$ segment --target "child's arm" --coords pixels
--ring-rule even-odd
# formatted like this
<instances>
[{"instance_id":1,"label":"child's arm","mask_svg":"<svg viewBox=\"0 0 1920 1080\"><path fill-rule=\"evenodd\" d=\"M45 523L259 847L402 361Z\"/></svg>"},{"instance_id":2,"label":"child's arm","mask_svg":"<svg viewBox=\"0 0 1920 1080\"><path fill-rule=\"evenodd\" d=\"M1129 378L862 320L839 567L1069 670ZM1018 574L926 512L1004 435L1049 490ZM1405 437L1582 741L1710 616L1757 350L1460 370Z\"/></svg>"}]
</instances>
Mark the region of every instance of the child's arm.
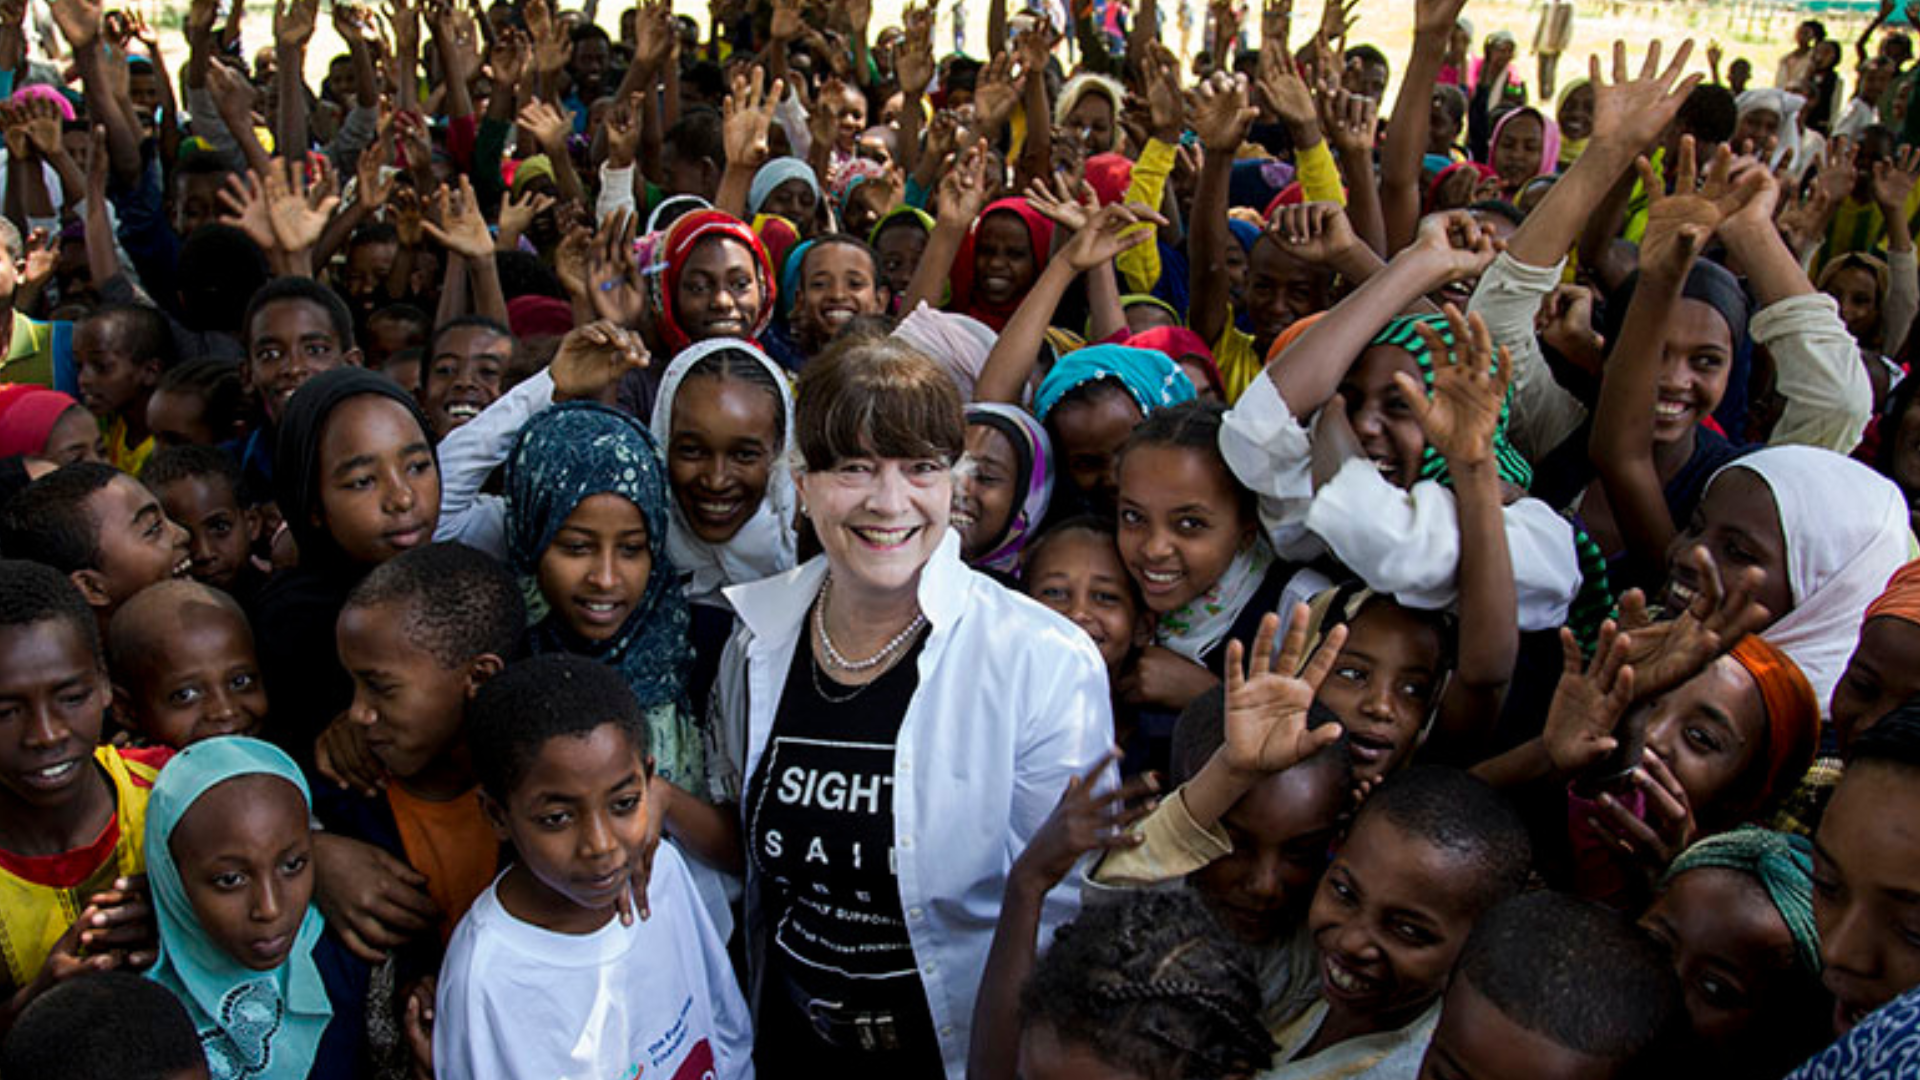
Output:
<instances>
[{"instance_id":1,"label":"child's arm","mask_svg":"<svg viewBox=\"0 0 1920 1080\"><path fill-rule=\"evenodd\" d=\"M1415 242L1320 319L1280 358L1268 365L1265 372L1296 417L1306 420L1331 398L1349 366L1385 324L1432 291L1451 282L1480 275L1496 254L1490 234L1463 210L1428 217L1421 223Z\"/></svg>"},{"instance_id":2,"label":"child's arm","mask_svg":"<svg viewBox=\"0 0 1920 1080\"><path fill-rule=\"evenodd\" d=\"M1373 159L1377 121L1377 103L1368 97L1328 86L1317 97L1322 116L1322 124L1336 152L1340 172L1344 181L1347 213L1357 234L1379 255L1388 251L1381 199Z\"/></svg>"},{"instance_id":3,"label":"child's arm","mask_svg":"<svg viewBox=\"0 0 1920 1080\"><path fill-rule=\"evenodd\" d=\"M1140 222L1158 223L1160 217L1139 206L1116 204L1098 209L1048 263L996 341L975 383L975 401L1020 404L1057 305L1072 281L1081 274L1110 262L1121 252L1152 240L1152 228L1128 231ZM1048 196L1042 202L1038 184L1027 196L1036 208L1050 216L1071 214L1077 204Z\"/></svg>"},{"instance_id":4,"label":"child's arm","mask_svg":"<svg viewBox=\"0 0 1920 1080\"><path fill-rule=\"evenodd\" d=\"M1046 897L1087 853L1127 849L1140 844L1140 837L1128 828L1148 814L1144 799L1158 788L1150 776L1137 777L1104 792L1096 792L1102 775L1119 761L1120 751L1112 748L1086 775L1070 779L1059 803L1014 862L1005 888L1000 914L975 1003L967 1072L968 1080L1011 1080L1015 1077L1019 1040L1018 995L1033 967Z\"/></svg>"},{"instance_id":5,"label":"child's arm","mask_svg":"<svg viewBox=\"0 0 1920 1080\"><path fill-rule=\"evenodd\" d=\"M1279 654L1274 653L1274 640L1279 630L1279 615L1271 613L1263 617L1249 657L1242 642L1230 641L1226 658L1224 741L1202 768L1182 789L1185 805L1195 825L1211 828L1258 782L1306 760L1341 738L1342 728L1333 722L1314 729L1308 726L1310 708L1322 682L1332 668L1347 637L1344 624L1328 633L1309 660L1305 653L1310 619L1307 604L1296 604Z\"/></svg>"},{"instance_id":6,"label":"child's arm","mask_svg":"<svg viewBox=\"0 0 1920 1080\"><path fill-rule=\"evenodd\" d=\"M1419 185L1421 165L1430 135L1431 116L1430 97L1465 0L1417 0L1415 11L1415 38L1386 130L1381 155L1380 199L1387 246L1384 253L1396 252L1412 241L1420 214L1422 200Z\"/></svg>"},{"instance_id":7,"label":"child's arm","mask_svg":"<svg viewBox=\"0 0 1920 1080\"><path fill-rule=\"evenodd\" d=\"M1206 152L1193 201L1188 236L1190 287L1188 325L1208 344L1217 343L1231 320L1226 263L1227 245L1232 242L1227 222L1229 189L1234 158L1259 110L1248 105L1248 83L1244 76L1231 76L1217 72L1197 87L1189 120Z\"/></svg>"},{"instance_id":8,"label":"child's arm","mask_svg":"<svg viewBox=\"0 0 1920 1080\"><path fill-rule=\"evenodd\" d=\"M775 108L785 92L785 81L775 77L770 88L765 86L766 73L756 65L750 75L735 75L731 92L724 101L724 129L725 169L714 203L717 209L746 221L748 198L753 176L770 154L769 134Z\"/></svg>"},{"instance_id":9,"label":"child's arm","mask_svg":"<svg viewBox=\"0 0 1920 1080\"><path fill-rule=\"evenodd\" d=\"M1915 316L1920 310L1920 267L1916 266L1915 247L1905 208L1920 177L1920 147L1908 146L1901 148L1895 161L1879 161L1874 164L1873 192L1886 225L1888 253L1889 289L1881 314L1880 352L1888 357L1899 356Z\"/></svg>"},{"instance_id":10,"label":"child's arm","mask_svg":"<svg viewBox=\"0 0 1920 1080\"><path fill-rule=\"evenodd\" d=\"M1693 264L1718 223L1753 194L1733 190L1727 179L1731 155L1724 147L1716 157L1705 188L1695 196L1694 143L1688 135L1680 143L1675 195L1665 195L1644 162L1640 168L1651 198L1648 223L1640 248L1640 279L1626 313L1623 332L1605 365L1588 451L1625 541L1629 558L1642 574L1658 575L1675 529L1654 460L1654 415L1667 326Z\"/></svg>"},{"instance_id":11,"label":"child's arm","mask_svg":"<svg viewBox=\"0 0 1920 1080\"><path fill-rule=\"evenodd\" d=\"M952 167L940 180L936 224L923 251L921 260L908 284L900 310L911 313L922 301L937 309L949 280L953 263L968 231L994 195L986 176L986 144L984 140L971 145L963 154L956 155Z\"/></svg>"},{"instance_id":12,"label":"child's arm","mask_svg":"<svg viewBox=\"0 0 1920 1080\"><path fill-rule=\"evenodd\" d=\"M1459 648L1455 671L1440 705L1437 734L1471 748L1486 738L1497 719L1518 653L1517 588L1506 534L1501 483L1492 445L1506 398L1513 360L1506 349L1496 349L1484 322L1473 316L1463 321L1452 304L1444 308L1454 345L1451 350L1431 326L1417 328L1433 359L1433 392L1429 398L1418 379L1397 371L1393 380L1434 448L1444 457L1453 480L1459 532L1458 588Z\"/></svg>"}]
</instances>

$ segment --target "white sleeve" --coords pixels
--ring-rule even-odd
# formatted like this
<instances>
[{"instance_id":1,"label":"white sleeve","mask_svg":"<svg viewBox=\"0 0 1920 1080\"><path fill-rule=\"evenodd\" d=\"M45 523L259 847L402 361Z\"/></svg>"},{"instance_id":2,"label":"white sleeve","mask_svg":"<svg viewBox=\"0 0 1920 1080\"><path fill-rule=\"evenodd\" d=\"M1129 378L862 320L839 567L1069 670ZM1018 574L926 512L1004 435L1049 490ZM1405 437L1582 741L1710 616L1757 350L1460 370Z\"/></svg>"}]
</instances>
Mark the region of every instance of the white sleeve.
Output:
<instances>
[{"instance_id":1,"label":"white sleeve","mask_svg":"<svg viewBox=\"0 0 1920 1080\"><path fill-rule=\"evenodd\" d=\"M441 966L435 997L435 1014L432 1031L434 1075L439 1080L462 1080L495 1071L492 1067L480 1069L482 1054L476 1052L473 1040L477 1032L485 1030L485 1018L469 1015L474 1009L484 1013L483 978L475 978L472 970L474 936L461 934L457 928Z\"/></svg>"},{"instance_id":2,"label":"white sleeve","mask_svg":"<svg viewBox=\"0 0 1920 1080\"><path fill-rule=\"evenodd\" d=\"M1109 748L1113 738L1111 702L1106 669L1089 637L1063 623L1050 633L1035 635L1034 645L1043 647L1050 642L1060 647L1031 655L1048 657L1045 661L1032 660L1027 683L1033 700L1017 738L1007 853L1008 865L1017 858L1052 812L1069 780L1086 774ZM1049 940L1053 930L1071 919L1079 908L1076 889L1056 887L1048 893L1042 915L1043 940ZM1110 764L1096 785L1101 790L1111 790L1118 781L1117 769Z\"/></svg>"},{"instance_id":3,"label":"white sleeve","mask_svg":"<svg viewBox=\"0 0 1920 1080\"><path fill-rule=\"evenodd\" d=\"M753 1080L753 1032L750 1014L729 958L726 942L708 916L706 907L690 874L693 868L686 856L680 856L682 892L679 902L693 924L689 945L698 953L697 963L712 1012L712 1047L715 1059L716 1080Z\"/></svg>"},{"instance_id":4,"label":"white sleeve","mask_svg":"<svg viewBox=\"0 0 1920 1080\"><path fill-rule=\"evenodd\" d=\"M1889 283L1888 295L1882 314L1882 354L1889 356L1899 356L1916 314L1920 312L1920 255L1910 248L1906 251L1890 251L1888 255Z\"/></svg>"},{"instance_id":5,"label":"white sleeve","mask_svg":"<svg viewBox=\"0 0 1920 1080\"><path fill-rule=\"evenodd\" d=\"M480 492L488 476L506 459L520 430L531 417L553 404L553 382L545 369L520 383L467 423L454 430L438 446L441 487L440 514L433 538L437 541L457 541L505 560L507 553L504 500Z\"/></svg>"},{"instance_id":6,"label":"white sleeve","mask_svg":"<svg viewBox=\"0 0 1920 1080\"><path fill-rule=\"evenodd\" d=\"M1551 267L1537 267L1520 262L1503 251L1483 274L1469 301L1468 312L1481 314L1495 343L1509 348L1514 368L1512 383L1513 395L1509 439L1528 460L1538 461L1572 434L1587 417L1587 408L1555 380L1541 352L1534 330L1536 316L1543 300L1561 282L1565 259Z\"/></svg>"},{"instance_id":7,"label":"white sleeve","mask_svg":"<svg viewBox=\"0 0 1920 1080\"><path fill-rule=\"evenodd\" d=\"M600 167L600 188L595 207L595 222L602 222L621 210L636 211L636 205L633 182L634 166L616 170L604 163ZM642 219L638 224L643 228L646 222Z\"/></svg>"},{"instance_id":8,"label":"white sleeve","mask_svg":"<svg viewBox=\"0 0 1920 1080\"><path fill-rule=\"evenodd\" d=\"M1409 492L1396 489L1366 460L1349 461L1314 499L1306 525L1324 540L1337 558L1375 590L1389 594L1408 606L1429 610L1451 609L1456 603L1460 542L1454 493L1435 481L1420 481ZM1502 510L1516 586L1519 629L1531 631L1561 626L1581 582L1571 525L1542 501L1526 497Z\"/></svg>"},{"instance_id":9,"label":"white sleeve","mask_svg":"<svg viewBox=\"0 0 1920 1080\"><path fill-rule=\"evenodd\" d=\"M1765 307L1752 318L1748 332L1756 346L1767 348L1774 362L1776 390L1784 400L1781 416L1769 440L1770 445L1808 445L1848 454L1858 445L1872 412L1872 387L1858 347L1839 315L1836 300L1820 292L1790 297Z\"/></svg>"},{"instance_id":10,"label":"white sleeve","mask_svg":"<svg viewBox=\"0 0 1920 1080\"><path fill-rule=\"evenodd\" d=\"M1219 448L1235 478L1257 496L1261 521L1276 552L1284 559L1296 562L1310 561L1324 551L1318 539L1308 532L1305 520L1314 495L1311 471L1311 444L1308 430L1296 419L1272 380L1263 374L1257 376L1225 415L1218 439Z\"/></svg>"}]
</instances>

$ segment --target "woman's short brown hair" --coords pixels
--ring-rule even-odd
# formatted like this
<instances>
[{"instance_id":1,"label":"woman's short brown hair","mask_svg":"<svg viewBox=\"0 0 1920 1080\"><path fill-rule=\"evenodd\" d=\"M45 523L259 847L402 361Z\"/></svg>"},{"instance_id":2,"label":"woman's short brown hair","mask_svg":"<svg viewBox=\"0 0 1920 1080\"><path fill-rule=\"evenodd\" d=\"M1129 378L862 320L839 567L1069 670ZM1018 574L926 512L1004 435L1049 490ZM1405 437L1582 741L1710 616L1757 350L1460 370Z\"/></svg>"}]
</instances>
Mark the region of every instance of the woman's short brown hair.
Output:
<instances>
[{"instance_id":1,"label":"woman's short brown hair","mask_svg":"<svg viewBox=\"0 0 1920 1080\"><path fill-rule=\"evenodd\" d=\"M962 401L953 380L935 361L897 340L854 337L840 340L803 369L795 393L795 441L809 471L826 471L849 457L958 460L964 450L965 426Z\"/></svg>"}]
</instances>

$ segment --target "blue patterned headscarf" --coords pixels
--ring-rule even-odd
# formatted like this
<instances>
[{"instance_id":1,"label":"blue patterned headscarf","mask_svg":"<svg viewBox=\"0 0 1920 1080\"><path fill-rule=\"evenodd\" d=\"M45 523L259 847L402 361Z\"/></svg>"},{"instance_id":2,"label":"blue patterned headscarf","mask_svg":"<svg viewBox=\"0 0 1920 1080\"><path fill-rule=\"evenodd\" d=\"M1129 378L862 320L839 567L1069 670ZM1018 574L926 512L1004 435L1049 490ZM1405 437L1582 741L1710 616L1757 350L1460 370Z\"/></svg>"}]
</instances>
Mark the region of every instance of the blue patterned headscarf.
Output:
<instances>
[{"instance_id":1,"label":"blue patterned headscarf","mask_svg":"<svg viewBox=\"0 0 1920 1080\"><path fill-rule=\"evenodd\" d=\"M311 807L308 785L293 761L280 749L252 737L226 736L195 742L170 759L156 780L149 799L146 823L147 869L160 940L158 957L146 977L175 993L193 1021L214 1080L290 1078L308 1075L333 1010L312 953L325 928L319 910L309 903L288 956L278 968L263 972L245 966L209 938L196 917L170 847L171 836L192 806L212 788L228 780L251 775L275 776L299 790L304 811Z\"/></svg>"},{"instance_id":2,"label":"blue patterned headscarf","mask_svg":"<svg viewBox=\"0 0 1920 1080\"><path fill-rule=\"evenodd\" d=\"M524 426L506 462L505 484L509 559L515 572L532 579L551 540L580 503L593 496L613 492L638 506L646 523L651 567L643 597L618 632L604 643L582 640L551 612L534 627L529 637L533 653L564 651L590 657L620 669L644 709L681 702L692 657L687 603L667 549L671 513L664 461L647 426L630 415L593 402L566 402L540 413Z\"/></svg>"},{"instance_id":3,"label":"blue patterned headscarf","mask_svg":"<svg viewBox=\"0 0 1920 1080\"><path fill-rule=\"evenodd\" d=\"M1171 358L1160 351L1104 344L1085 347L1061 356L1043 379L1034 399L1034 414L1044 422L1063 396L1077 387L1103 379L1114 380L1125 388L1145 416L1159 408L1193 400L1197 395L1191 381Z\"/></svg>"}]
</instances>

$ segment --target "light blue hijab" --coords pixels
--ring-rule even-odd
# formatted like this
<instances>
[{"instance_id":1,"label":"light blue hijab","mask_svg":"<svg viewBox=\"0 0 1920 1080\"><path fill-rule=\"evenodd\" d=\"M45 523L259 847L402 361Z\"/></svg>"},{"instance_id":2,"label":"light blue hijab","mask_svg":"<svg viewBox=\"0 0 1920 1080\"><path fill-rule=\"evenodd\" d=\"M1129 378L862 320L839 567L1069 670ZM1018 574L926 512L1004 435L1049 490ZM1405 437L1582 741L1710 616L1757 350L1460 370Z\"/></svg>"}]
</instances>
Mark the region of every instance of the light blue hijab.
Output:
<instances>
[{"instance_id":1,"label":"light blue hijab","mask_svg":"<svg viewBox=\"0 0 1920 1080\"><path fill-rule=\"evenodd\" d=\"M823 196L819 182L812 168L806 161L793 157L782 157L769 160L758 169L750 184L748 200L749 219L761 212L762 206L775 189L790 180L802 180L811 188L818 203Z\"/></svg>"},{"instance_id":2,"label":"light blue hijab","mask_svg":"<svg viewBox=\"0 0 1920 1080\"><path fill-rule=\"evenodd\" d=\"M318 909L310 903L287 960L274 971L258 972L236 961L205 934L193 910L170 849L170 837L191 806L217 784L252 774L278 777L297 787L310 813L311 791L294 762L280 749L254 738L225 736L194 743L170 759L160 773L149 797L146 826L147 872L161 938L158 957L147 977L174 992L192 1018L214 1080L303 1080L310 1071L333 1010L312 953L325 927Z\"/></svg>"}]
</instances>

